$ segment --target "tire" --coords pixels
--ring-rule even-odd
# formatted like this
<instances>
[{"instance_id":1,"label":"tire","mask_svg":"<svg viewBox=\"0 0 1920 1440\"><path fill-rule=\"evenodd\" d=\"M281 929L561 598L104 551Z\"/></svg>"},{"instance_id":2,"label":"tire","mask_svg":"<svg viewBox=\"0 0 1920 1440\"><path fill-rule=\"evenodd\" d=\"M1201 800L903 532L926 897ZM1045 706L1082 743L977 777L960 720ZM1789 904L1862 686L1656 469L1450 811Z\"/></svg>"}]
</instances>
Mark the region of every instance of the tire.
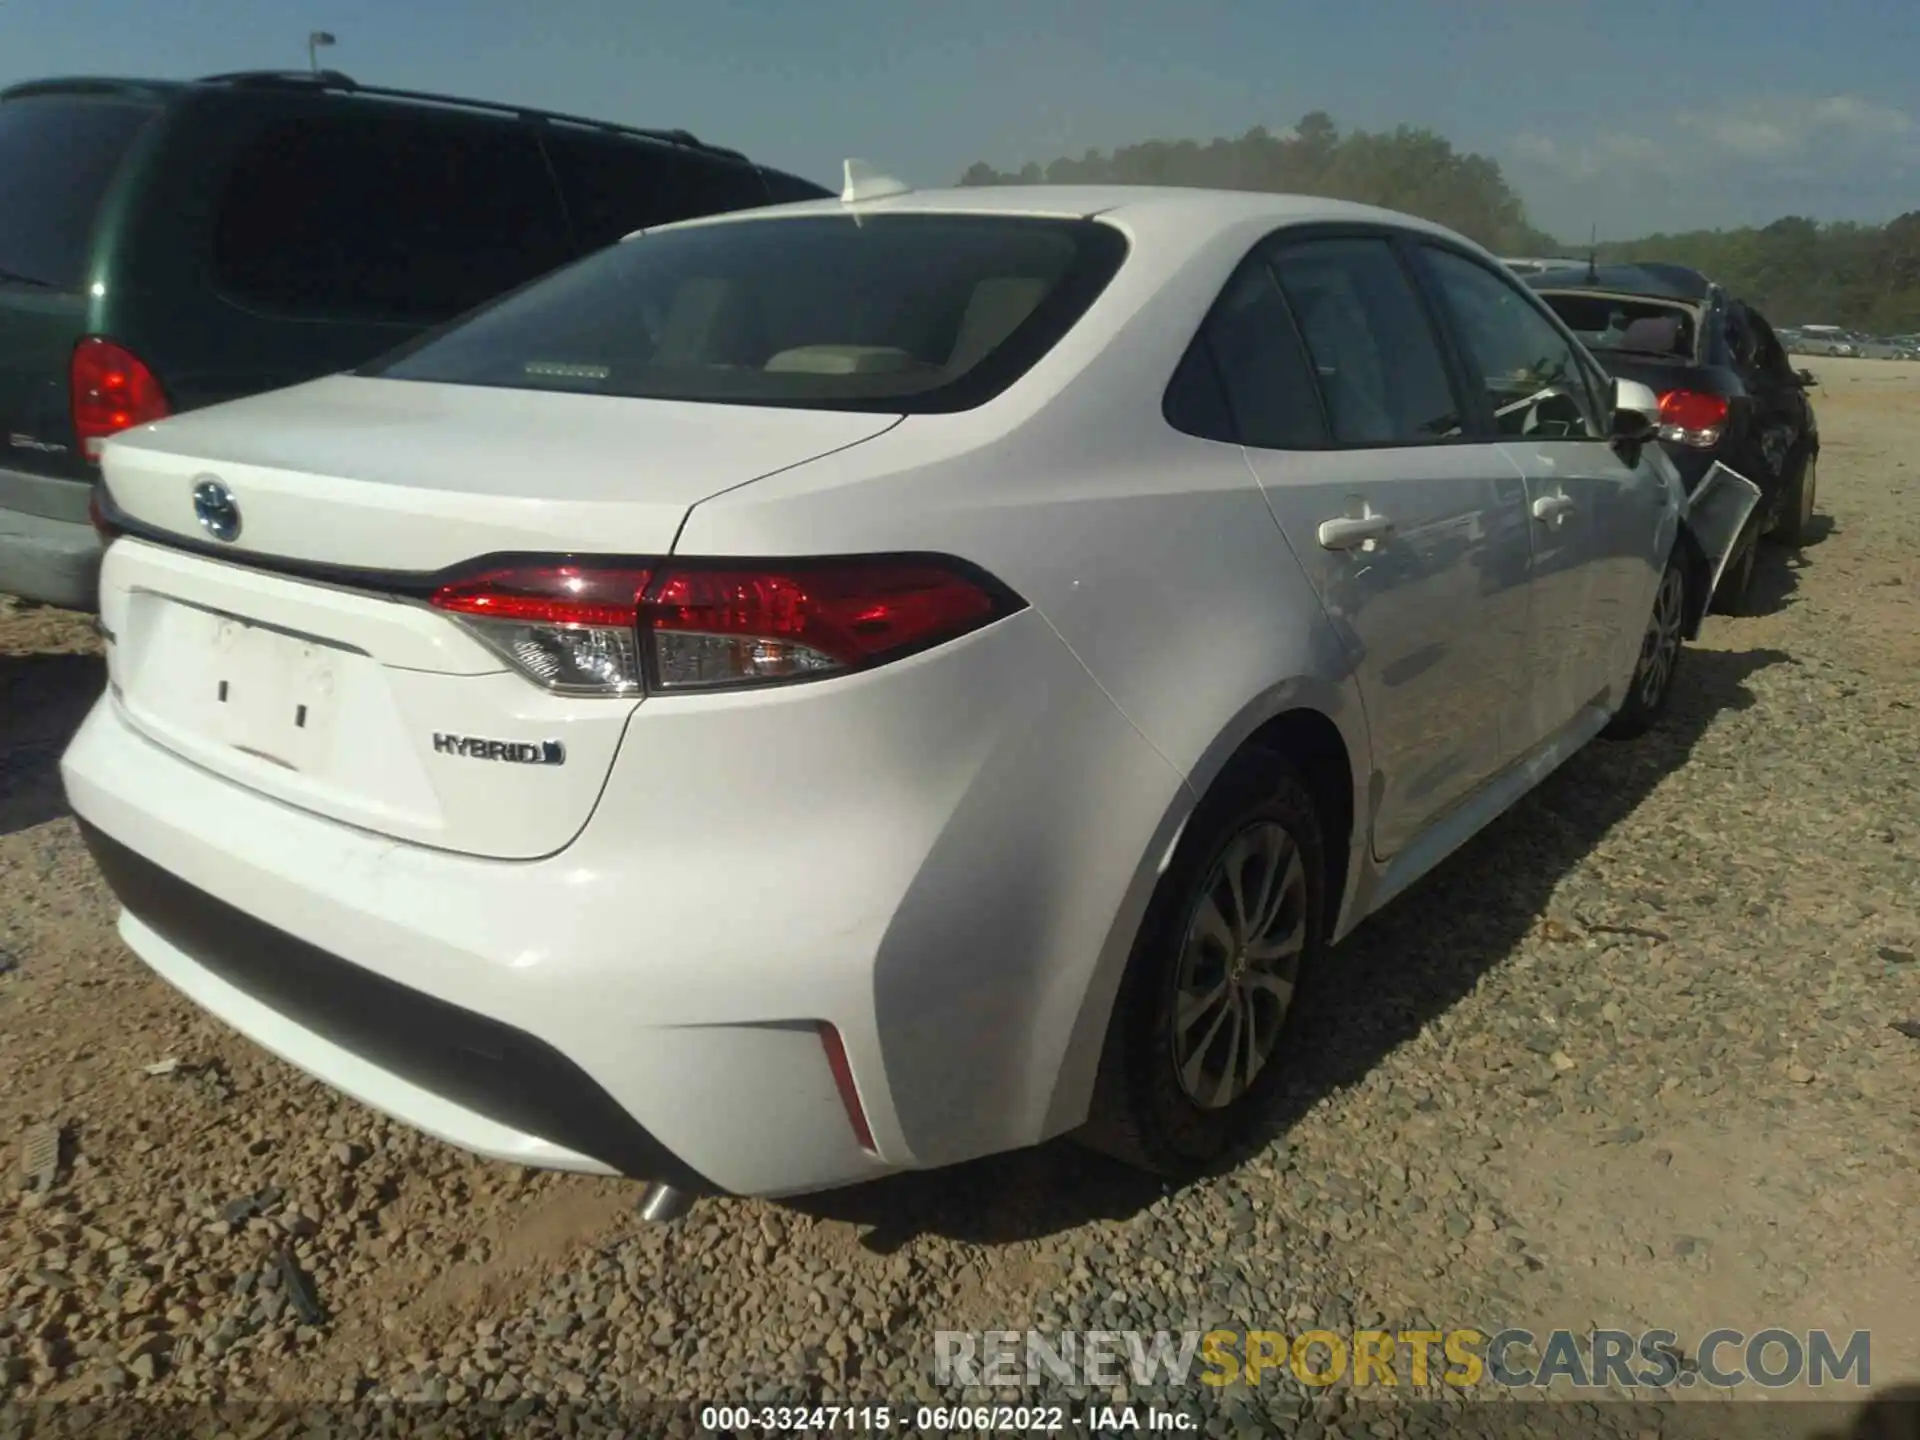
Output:
<instances>
[{"instance_id":1,"label":"tire","mask_svg":"<svg viewBox=\"0 0 1920 1440\"><path fill-rule=\"evenodd\" d=\"M1729 566L1723 575L1719 586L1712 597L1711 608L1714 613L1730 616L1740 616L1747 613L1750 592L1759 554L1760 535L1750 526L1740 542L1744 547L1739 558Z\"/></svg>"},{"instance_id":2,"label":"tire","mask_svg":"<svg viewBox=\"0 0 1920 1440\"><path fill-rule=\"evenodd\" d=\"M1782 500L1781 512L1773 536L1779 543L1798 548L1809 542L1817 497L1817 452L1802 452L1794 466Z\"/></svg>"},{"instance_id":3,"label":"tire","mask_svg":"<svg viewBox=\"0 0 1920 1440\"><path fill-rule=\"evenodd\" d=\"M1622 740L1643 735L1657 724L1669 704L1682 653L1687 611L1687 574L1684 559L1676 547L1659 582L1626 700L1602 732L1604 738Z\"/></svg>"},{"instance_id":4,"label":"tire","mask_svg":"<svg viewBox=\"0 0 1920 1440\"><path fill-rule=\"evenodd\" d=\"M1198 807L1148 906L1116 998L1088 1119L1077 1139L1142 1170L1169 1177L1189 1177L1226 1152L1258 1115L1278 1071L1292 999L1301 978L1312 973L1324 948L1326 868L1321 824L1309 793L1293 766L1271 753L1250 749L1234 759ZM1249 892L1271 894L1263 926L1258 898L1241 906ZM1221 997L1211 1006L1195 998L1209 992ZM1243 909L1255 911L1250 925L1237 917ZM1244 940L1250 930L1255 939L1251 958Z\"/></svg>"}]
</instances>

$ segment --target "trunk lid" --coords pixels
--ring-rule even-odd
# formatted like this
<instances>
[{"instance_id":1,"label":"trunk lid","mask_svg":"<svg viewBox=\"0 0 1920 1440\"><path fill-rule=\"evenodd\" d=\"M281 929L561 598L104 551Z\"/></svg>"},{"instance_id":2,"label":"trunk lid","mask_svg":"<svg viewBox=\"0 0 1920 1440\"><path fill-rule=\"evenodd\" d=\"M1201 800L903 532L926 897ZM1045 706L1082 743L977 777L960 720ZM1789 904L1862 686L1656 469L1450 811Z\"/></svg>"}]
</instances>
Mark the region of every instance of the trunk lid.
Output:
<instances>
[{"instance_id":1,"label":"trunk lid","mask_svg":"<svg viewBox=\"0 0 1920 1440\"><path fill-rule=\"evenodd\" d=\"M184 415L109 441L103 469L116 508L148 530L169 532L218 553L189 553L157 536L112 544L103 563L100 600L115 700L132 724L165 749L273 798L399 840L500 859L532 859L562 850L588 821L637 700L553 696L510 669L458 621L421 603L406 580L500 552L666 555L689 508L705 497L863 441L897 424L898 416L722 407L339 377ZM211 477L228 488L242 519L233 543L214 542L196 517L193 491ZM329 583L284 572L289 562L368 573L365 583Z\"/></svg>"},{"instance_id":2,"label":"trunk lid","mask_svg":"<svg viewBox=\"0 0 1920 1440\"><path fill-rule=\"evenodd\" d=\"M895 415L724 406L357 377L341 375L192 412L117 436L108 443L104 468L114 502L135 520L197 542L209 535L194 511L194 490L206 480L225 486L240 514L240 531L221 551L240 561L251 555L361 570L422 573L506 551L656 555L668 552L688 508L711 495L871 438L898 423Z\"/></svg>"}]
</instances>

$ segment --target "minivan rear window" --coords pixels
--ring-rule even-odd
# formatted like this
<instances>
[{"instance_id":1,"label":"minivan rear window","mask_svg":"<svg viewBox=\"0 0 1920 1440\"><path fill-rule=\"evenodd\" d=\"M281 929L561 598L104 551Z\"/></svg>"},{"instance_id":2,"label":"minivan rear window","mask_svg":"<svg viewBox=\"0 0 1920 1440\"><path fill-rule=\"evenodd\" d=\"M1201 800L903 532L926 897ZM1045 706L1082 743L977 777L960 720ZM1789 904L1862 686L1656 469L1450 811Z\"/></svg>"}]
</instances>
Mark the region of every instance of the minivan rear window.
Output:
<instances>
[{"instance_id":1,"label":"minivan rear window","mask_svg":"<svg viewBox=\"0 0 1920 1440\"><path fill-rule=\"evenodd\" d=\"M971 409L1013 383L1067 333L1110 280L1127 253L1121 232L1097 221L947 213L882 215L821 214L743 219L656 231L611 247L373 363L361 372L397 379L746 405L905 412Z\"/></svg>"},{"instance_id":2,"label":"minivan rear window","mask_svg":"<svg viewBox=\"0 0 1920 1440\"><path fill-rule=\"evenodd\" d=\"M0 282L74 291L84 283L93 233L101 204L117 169L137 136L158 111L150 106L90 98L61 96L25 98L0 102Z\"/></svg>"}]
</instances>

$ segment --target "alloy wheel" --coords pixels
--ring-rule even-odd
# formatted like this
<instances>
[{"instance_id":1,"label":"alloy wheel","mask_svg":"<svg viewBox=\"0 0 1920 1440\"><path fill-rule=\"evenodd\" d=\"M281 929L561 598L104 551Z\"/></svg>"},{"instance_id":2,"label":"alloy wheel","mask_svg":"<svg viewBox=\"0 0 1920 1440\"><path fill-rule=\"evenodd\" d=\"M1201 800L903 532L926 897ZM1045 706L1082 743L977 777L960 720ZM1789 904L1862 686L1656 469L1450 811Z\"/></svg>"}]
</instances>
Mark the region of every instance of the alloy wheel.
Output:
<instances>
[{"instance_id":1,"label":"alloy wheel","mask_svg":"<svg viewBox=\"0 0 1920 1440\"><path fill-rule=\"evenodd\" d=\"M1212 868L1189 917L1179 961L1173 1019L1173 1059L1181 1089L1195 1104L1207 1109L1225 1108L1246 1093L1273 1055L1297 984L1299 960L1307 941L1307 883L1299 847L1284 826L1263 820L1235 835Z\"/></svg>"},{"instance_id":2,"label":"alloy wheel","mask_svg":"<svg viewBox=\"0 0 1920 1440\"><path fill-rule=\"evenodd\" d=\"M1678 566L1670 566L1662 577L1643 642L1639 670L1640 700L1649 709L1657 707L1671 679L1681 644L1684 615L1684 578Z\"/></svg>"}]
</instances>

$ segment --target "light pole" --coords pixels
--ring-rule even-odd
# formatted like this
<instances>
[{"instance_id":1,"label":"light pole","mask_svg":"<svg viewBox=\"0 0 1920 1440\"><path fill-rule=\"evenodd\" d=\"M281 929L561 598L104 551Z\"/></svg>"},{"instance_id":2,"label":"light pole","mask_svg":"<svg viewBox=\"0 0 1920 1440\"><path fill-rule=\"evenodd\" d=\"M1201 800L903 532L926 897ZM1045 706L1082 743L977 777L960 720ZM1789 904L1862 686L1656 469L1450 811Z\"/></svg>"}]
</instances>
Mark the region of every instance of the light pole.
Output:
<instances>
[{"instance_id":1,"label":"light pole","mask_svg":"<svg viewBox=\"0 0 1920 1440\"><path fill-rule=\"evenodd\" d=\"M310 70L318 73L317 56L317 48L332 47L337 43L336 38L331 32L315 31L310 33L308 40Z\"/></svg>"}]
</instances>

